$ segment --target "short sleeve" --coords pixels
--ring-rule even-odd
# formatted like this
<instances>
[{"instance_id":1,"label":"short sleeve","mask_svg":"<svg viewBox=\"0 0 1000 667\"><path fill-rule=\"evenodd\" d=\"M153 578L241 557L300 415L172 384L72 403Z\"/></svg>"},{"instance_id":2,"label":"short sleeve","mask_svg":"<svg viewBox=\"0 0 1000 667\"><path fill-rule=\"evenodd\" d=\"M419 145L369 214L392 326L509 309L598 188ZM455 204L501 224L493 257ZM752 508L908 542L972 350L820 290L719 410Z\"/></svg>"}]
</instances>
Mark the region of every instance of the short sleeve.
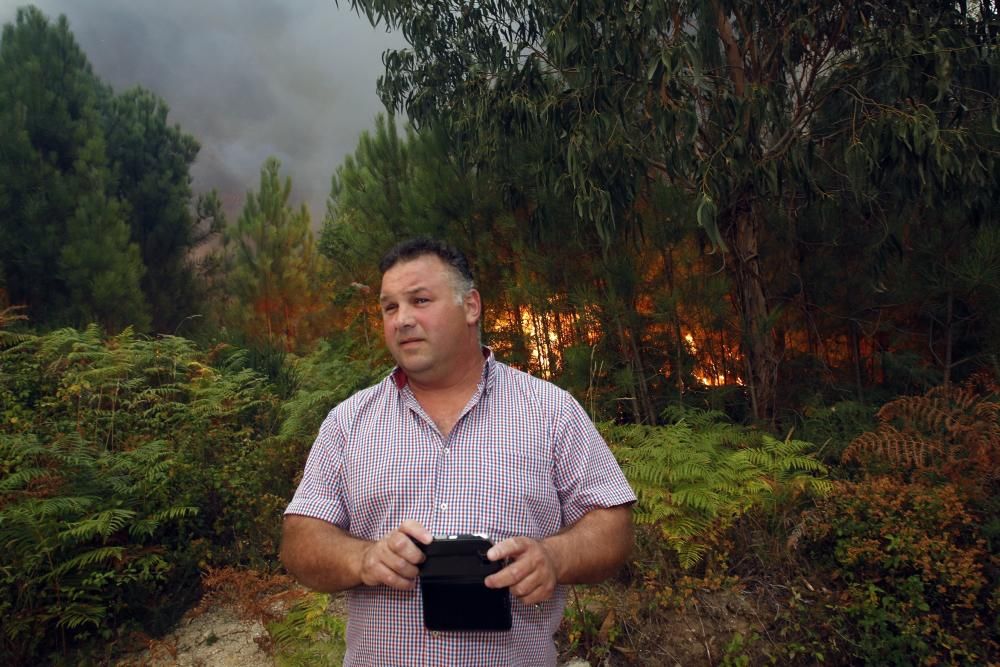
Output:
<instances>
[{"instance_id":1,"label":"short sleeve","mask_svg":"<svg viewBox=\"0 0 1000 667\"><path fill-rule=\"evenodd\" d=\"M335 409L329 413L322 425L311 449L305 465L302 479L290 503L285 510L285 514L301 515L323 520L349 531L350 524L343 486L344 449L346 441L343 427L339 419L339 411Z\"/></svg>"},{"instance_id":2,"label":"short sleeve","mask_svg":"<svg viewBox=\"0 0 1000 667\"><path fill-rule=\"evenodd\" d=\"M563 391L564 399L555 424L554 479L562 507L563 525L569 527L589 512L598 508L607 508L634 502L636 497L610 449L584 410L574 398Z\"/></svg>"}]
</instances>

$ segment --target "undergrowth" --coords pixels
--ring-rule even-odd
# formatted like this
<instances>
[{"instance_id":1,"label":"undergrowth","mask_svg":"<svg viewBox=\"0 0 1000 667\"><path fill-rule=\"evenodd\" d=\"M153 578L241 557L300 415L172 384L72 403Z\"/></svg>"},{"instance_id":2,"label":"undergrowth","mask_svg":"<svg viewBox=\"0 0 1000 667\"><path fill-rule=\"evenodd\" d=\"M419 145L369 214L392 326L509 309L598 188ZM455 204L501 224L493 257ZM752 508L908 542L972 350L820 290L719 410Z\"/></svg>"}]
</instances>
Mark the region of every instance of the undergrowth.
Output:
<instances>
[{"instance_id":1,"label":"undergrowth","mask_svg":"<svg viewBox=\"0 0 1000 667\"><path fill-rule=\"evenodd\" d=\"M266 574L253 570L223 568L207 570L203 578L205 595L194 613L200 613L214 606L221 605L236 612L242 619L262 622L269 635L261 647L272 654L278 667L303 667L338 664L342 661L345 649L345 622L342 611L334 611L332 595L309 591L297 585L288 575Z\"/></svg>"},{"instance_id":2,"label":"undergrowth","mask_svg":"<svg viewBox=\"0 0 1000 667\"><path fill-rule=\"evenodd\" d=\"M727 420L722 413L712 411L672 410L665 415L675 421L669 426L604 426L602 430L638 497L635 513L636 522L656 526L666 541L677 552L681 567L690 568L705 555L711 542L753 507L770 502L783 494L825 494L831 486L825 479L827 468L810 454L814 447L809 443L791 439L779 440L764 432L739 426Z\"/></svg>"}]
</instances>

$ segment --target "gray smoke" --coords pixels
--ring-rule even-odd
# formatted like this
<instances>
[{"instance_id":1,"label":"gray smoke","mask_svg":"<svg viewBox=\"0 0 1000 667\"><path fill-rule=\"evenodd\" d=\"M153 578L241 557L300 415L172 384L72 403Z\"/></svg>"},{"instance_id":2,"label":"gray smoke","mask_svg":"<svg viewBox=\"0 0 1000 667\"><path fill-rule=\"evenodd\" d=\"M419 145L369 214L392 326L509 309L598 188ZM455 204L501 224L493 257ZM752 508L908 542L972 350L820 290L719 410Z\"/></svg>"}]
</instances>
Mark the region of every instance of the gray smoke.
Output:
<instances>
[{"instance_id":1,"label":"gray smoke","mask_svg":"<svg viewBox=\"0 0 1000 667\"><path fill-rule=\"evenodd\" d=\"M203 147L192 170L195 192L218 188L230 215L239 211L247 191L258 188L260 167L268 156L276 156L293 182L293 203L306 202L316 227L324 214L331 176L346 155L355 150L360 132L373 127L375 115L384 110L376 94L376 80L383 71L381 56L386 49L404 46L403 36L370 26L366 19L327 0L38 0L33 3L53 20L65 13L75 36L99 76L118 92L139 84L161 96L170 108L170 120L197 138ZM0 0L0 23L12 22L23 0Z\"/></svg>"}]
</instances>

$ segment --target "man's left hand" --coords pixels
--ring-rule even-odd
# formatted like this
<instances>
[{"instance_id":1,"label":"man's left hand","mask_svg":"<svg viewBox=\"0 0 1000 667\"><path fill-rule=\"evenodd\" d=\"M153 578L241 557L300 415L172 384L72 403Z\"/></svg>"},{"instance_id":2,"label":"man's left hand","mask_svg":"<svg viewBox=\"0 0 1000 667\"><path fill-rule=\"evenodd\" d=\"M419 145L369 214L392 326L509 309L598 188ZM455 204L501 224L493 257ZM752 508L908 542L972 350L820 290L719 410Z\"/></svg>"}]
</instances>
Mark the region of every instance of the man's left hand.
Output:
<instances>
[{"instance_id":1,"label":"man's left hand","mask_svg":"<svg viewBox=\"0 0 1000 667\"><path fill-rule=\"evenodd\" d=\"M525 604L537 604L552 597L558 581L557 566L552 553L542 542L526 537L513 537L500 542L489 549L486 556L492 561L511 559L510 563L498 572L484 579L488 588L500 588L509 587L511 592Z\"/></svg>"}]
</instances>

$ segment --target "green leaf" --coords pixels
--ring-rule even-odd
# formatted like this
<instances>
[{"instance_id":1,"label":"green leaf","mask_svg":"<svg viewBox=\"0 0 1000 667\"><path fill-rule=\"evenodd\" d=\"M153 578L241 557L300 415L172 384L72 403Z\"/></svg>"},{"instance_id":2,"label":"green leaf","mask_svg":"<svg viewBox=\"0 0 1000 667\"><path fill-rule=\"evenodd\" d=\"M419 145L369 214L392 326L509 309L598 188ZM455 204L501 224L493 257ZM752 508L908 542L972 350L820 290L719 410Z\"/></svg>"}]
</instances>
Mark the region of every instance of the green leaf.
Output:
<instances>
[{"instance_id":1,"label":"green leaf","mask_svg":"<svg viewBox=\"0 0 1000 667\"><path fill-rule=\"evenodd\" d=\"M729 251L720 233L717 223L717 207L711 197L706 193L701 193L696 211L696 215L697 223L707 234L714 247L720 249L724 252Z\"/></svg>"}]
</instances>

